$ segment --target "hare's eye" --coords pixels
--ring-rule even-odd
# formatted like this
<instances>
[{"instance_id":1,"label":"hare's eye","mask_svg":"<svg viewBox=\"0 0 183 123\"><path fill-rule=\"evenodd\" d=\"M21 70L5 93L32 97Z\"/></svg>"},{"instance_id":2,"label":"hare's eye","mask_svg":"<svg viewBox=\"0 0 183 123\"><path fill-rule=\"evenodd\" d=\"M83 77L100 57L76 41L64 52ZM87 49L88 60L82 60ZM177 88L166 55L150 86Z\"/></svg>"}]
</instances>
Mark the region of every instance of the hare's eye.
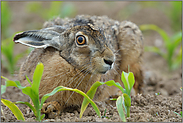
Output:
<instances>
[{"instance_id":1,"label":"hare's eye","mask_svg":"<svg viewBox=\"0 0 183 123\"><path fill-rule=\"evenodd\" d=\"M78 45L82 45L86 44L86 40L84 36L80 35L81 36L77 36L76 41Z\"/></svg>"}]
</instances>

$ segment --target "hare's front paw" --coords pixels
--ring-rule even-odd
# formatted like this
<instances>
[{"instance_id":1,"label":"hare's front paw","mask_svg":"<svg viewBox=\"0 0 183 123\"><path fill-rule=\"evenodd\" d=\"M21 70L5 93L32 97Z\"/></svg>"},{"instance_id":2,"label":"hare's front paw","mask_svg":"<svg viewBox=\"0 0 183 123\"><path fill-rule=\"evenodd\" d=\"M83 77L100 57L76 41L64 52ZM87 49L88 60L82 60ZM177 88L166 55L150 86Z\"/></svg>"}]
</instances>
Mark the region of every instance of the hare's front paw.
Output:
<instances>
[{"instance_id":1,"label":"hare's front paw","mask_svg":"<svg viewBox=\"0 0 183 123\"><path fill-rule=\"evenodd\" d=\"M53 102L44 103L42 109L41 108L41 113L44 113L45 114L47 118L54 118L59 115L60 115L61 108L60 104L56 101L51 101Z\"/></svg>"}]
</instances>

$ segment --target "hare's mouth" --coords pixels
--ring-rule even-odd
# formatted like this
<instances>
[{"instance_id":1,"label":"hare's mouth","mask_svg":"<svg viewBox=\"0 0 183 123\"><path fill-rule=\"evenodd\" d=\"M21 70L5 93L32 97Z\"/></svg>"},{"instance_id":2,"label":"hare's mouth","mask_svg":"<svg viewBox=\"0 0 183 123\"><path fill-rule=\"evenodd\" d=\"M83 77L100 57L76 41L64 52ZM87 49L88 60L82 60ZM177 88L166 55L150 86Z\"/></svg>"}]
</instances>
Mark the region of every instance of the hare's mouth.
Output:
<instances>
[{"instance_id":1,"label":"hare's mouth","mask_svg":"<svg viewBox=\"0 0 183 123\"><path fill-rule=\"evenodd\" d=\"M111 70L113 68L113 64L103 64L99 66L95 69L97 69L97 73L99 74L103 74L107 73L107 71Z\"/></svg>"},{"instance_id":2,"label":"hare's mouth","mask_svg":"<svg viewBox=\"0 0 183 123\"><path fill-rule=\"evenodd\" d=\"M111 69L112 69L112 65L105 64L102 66L103 67L99 69L98 72L100 74L104 74Z\"/></svg>"},{"instance_id":3,"label":"hare's mouth","mask_svg":"<svg viewBox=\"0 0 183 123\"><path fill-rule=\"evenodd\" d=\"M113 68L114 64L114 59L111 59L107 58L109 59L99 58L97 59L95 59L96 64L95 62L94 67L94 71L92 71L92 73L97 74L104 74L108 71Z\"/></svg>"},{"instance_id":4,"label":"hare's mouth","mask_svg":"<svg viewBox=\"0 0 183 123\"><path fill-rule=\"evenodd\" d=\"M108 71L113 67L114 61L110 60L103 59L104 63L102 66L102 68L99 72L99 73L104 74Z\"/></svg>"}]
</instances>

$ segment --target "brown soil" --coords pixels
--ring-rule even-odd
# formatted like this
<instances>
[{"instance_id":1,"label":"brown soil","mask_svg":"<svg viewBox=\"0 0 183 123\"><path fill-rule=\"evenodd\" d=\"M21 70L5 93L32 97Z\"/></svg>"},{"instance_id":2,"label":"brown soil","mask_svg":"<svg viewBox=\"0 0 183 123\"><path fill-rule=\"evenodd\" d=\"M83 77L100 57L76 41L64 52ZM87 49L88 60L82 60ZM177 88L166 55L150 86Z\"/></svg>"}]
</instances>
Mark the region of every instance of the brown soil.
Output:
<instances>
[{"instance_id":1,"label":"brown soil","mask_svg":"<svg viewBox=\"0 0 183 123\"><path fill-rule=\"evenodd\" d=\"M182 118L173 112L181 113L182 109L182 91L180 91L180 87L182 87L182 69L180 68L169 73L167 65L164 59L156 54L145 52L143 58L144 56L143 66L145 78L144 94L140 95L132 96L132 103L130 117L126 119L129 122L182 122ZM112 4L107 4L110 2L73 2L78 14L103 15L107 15L111 18L119 20L130 20L138 25L143 24L155 24L159 26L171 35L173 32L171 29L170 22L171 20L160 10L158 8L142 7L139 2L115 2ZM115 105L115 101L108 101L104 102L96 102L102 115L104 114L106 108L106 116L110 118L101 118L97 116L91 105L89 105L82 118L79 118L79 109L73 110L69 109L54 119L43 119L43 121L48 122L122 122L119 116ZM10 26L10 30L12 30L12 34L10 32L10 36L13 34L20 31L27 30L36 29L40 28L44 21L42 18L35 14L31 14L26 12L26 5L30 2L8 2L11 8L12 16L12 22ZM29 101L28 97L20 92L21 91L14 87L8 87L6 93L0 97L13 101ZM155 41L158 40L162 41L161 37L155 32L151 32L143 35L145 39L144 42L144 46L154 46L156 45ZM2 106L4 117L1 112L1 122L18 122L14 116L8 108L3 105ZM18 105L25 117L27 122L35 122L35 117L32 112L27 111L25 105ZM10 76L7 71L2 64L1 67L1 75L6 77L12 80L17 80L18 71L16 71L14 76ZM19 53L23 51L27 48L21 45L15 44L15 54ZM164 5L167 10L170 5L168 2L159 2L159 4ZM130 7L135 9L133 13L129 14L125 14L125 10L128 13ZM17 67L20 67L21 63L25 60L26 56L18 62ZM4 80L1 79L1 84L4 84ZM160 92L160 96L155 94ZM160 46L162 49L163 47L161 44ZM44 4L50 4L48 2Z\"/></svg>"}]
</instances>

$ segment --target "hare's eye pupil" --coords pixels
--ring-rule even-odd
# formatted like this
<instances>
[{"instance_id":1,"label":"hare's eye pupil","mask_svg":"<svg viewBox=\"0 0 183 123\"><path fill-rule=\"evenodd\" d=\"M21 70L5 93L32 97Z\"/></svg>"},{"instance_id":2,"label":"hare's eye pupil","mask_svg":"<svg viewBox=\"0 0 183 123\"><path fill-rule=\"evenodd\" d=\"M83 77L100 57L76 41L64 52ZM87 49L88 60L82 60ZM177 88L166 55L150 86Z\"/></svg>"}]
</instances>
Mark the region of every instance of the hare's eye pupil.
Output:
<instances>
[{"instance_id":1,"label":"hare's eye pupil","mask_svg":"<svg viewBox=\"0 0 183 123\"><path fill-rule=\"evenodd\" d=\"M81 43L83 42L83 37L78 37L78 42Z\"/></svg>"},{"instance_id":2,"label":"hare's eye pupil","mask_svg":"<svg viewBox=\"0 0 183 123\"><path fill-rule=\"evenodd\" d=\"M86 43L86 40L84 36L78 36L76 39L76 41L78 45L82 45Z\"/></svg>"}]
</instances>

